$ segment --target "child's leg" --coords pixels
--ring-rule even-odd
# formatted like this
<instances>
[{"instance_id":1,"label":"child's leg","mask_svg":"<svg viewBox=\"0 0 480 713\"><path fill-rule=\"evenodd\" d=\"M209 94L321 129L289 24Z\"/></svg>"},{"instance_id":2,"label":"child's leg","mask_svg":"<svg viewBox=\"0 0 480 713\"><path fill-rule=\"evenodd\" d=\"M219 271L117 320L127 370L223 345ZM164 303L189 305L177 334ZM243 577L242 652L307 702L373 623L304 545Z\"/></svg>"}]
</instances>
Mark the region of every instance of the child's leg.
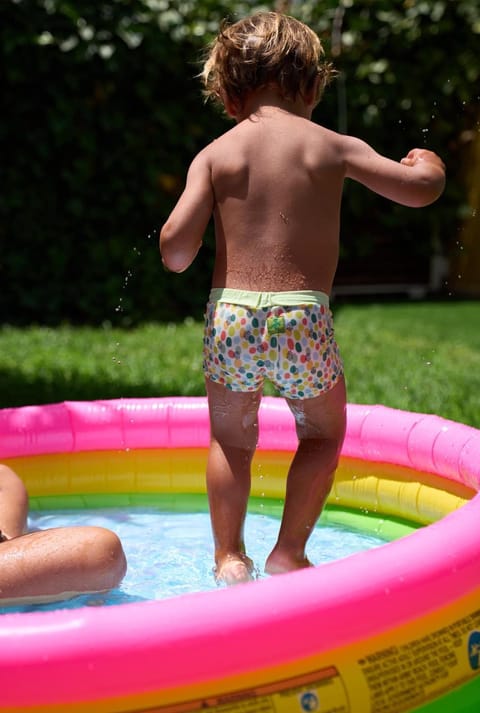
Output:
<instances>
[{"instance_id":1,"label":"child's leg","mask_svg":"<svg viewBox=\"0 0 480 713\"><path fill-rule=\"evenodd\" d=\"M320 515L333 482L334 475L345 433L346 415L346 396L344 378L333 389L315 398L303 400L287 400L295 418L299 445L288 474L284 510L278 540L265 565L265 571L271 575L310 566L305 551L307 541Z\"/></svg>"},{"instance_id":2,"label":"child's leg","mask_svg":"<svg viewBox=\"0 0 480 713\"><path fill-rule=\"evenodd\" d=\"M258 410L261 398L261 391L253 392L233 392L207 378L206 384L209 407L211 431L211 438L207 469L207 487L215 549L216 579L230 585L252 579L253 563L245 554L244 535L244 523L247 509L251 480L251 463L257 443L258 433Z\"/></svg>"},{"instance_id":3,"label":"child's leg","mask_svg":"<svg viewBox=\"0 0 480 713\"><path fill-rule=\"evenodd\" d=\"M83 593L105 591L118 586L126 572L126 559L120 540L116 534L104 528L93 526L54 528L20 536L0 544L0 604L14 604L18 599L27 602L43 602L64 599Z\"/></svg>"}]
</instances>

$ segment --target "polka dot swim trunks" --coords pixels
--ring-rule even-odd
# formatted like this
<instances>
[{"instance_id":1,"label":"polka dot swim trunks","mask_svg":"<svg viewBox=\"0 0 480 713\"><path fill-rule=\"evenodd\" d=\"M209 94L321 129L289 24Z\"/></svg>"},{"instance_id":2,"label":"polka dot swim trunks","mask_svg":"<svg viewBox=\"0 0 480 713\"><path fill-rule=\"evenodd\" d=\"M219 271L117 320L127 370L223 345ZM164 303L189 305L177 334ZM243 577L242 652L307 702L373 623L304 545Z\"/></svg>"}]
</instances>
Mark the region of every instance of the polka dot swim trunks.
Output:
<instances>
[{"instance_id":1,"label":"polka dot swim trunks","mask_svg":"<svg viewBox=\"0 0 480 713\"><path fill-rule=\"evenodd\" d=\"M334 336L332 313L326 304L311 304L288 306L272 306L252 307L220 301L209 301L206 307L204 341L204 373L207 378L233 391L247 392L260 390L265 379L272 382L281 395L290 399L300 399L313 398L331 389L343 374L343 365Z\"/></svg>"}]
</instances>

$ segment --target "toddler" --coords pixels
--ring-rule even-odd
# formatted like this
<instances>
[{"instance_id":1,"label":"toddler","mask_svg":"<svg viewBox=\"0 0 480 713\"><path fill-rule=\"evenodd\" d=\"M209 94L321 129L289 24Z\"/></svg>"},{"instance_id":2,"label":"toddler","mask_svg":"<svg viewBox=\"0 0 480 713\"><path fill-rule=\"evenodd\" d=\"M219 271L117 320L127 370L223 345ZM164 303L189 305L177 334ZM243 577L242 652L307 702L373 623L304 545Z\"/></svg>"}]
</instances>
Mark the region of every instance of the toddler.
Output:
<instances>
[{"instance_id":1,"label":"toddler","mask_svg":"<svg viewBox=\"0 0 480 713\"><path fill-rule=\"evenodd\" d=\"M243 533L251 482L251 464L258 438L258 413L264 380L268 379L286 400L295 418L298 446L288 473L283 515L276 543L266 561L265 572L275 574L311 566L306 554L306 543L319 517L331 487L345 433L346 393L342 363L335 339L329 300L338 260L340 211L344 179L350 178L390 200L412 207L428 206L442 194L446 174L440 157L425 149L412 149L400 163L380 155L362 140L329 130L311 121L311 115L332 75L332 66L324 60L320 39L304 23L280 13L262 11L230 25L224 24L209 51L202 74L206 96L220 103L236 125L201 151L189 166L185 189L160 233L160 248L164 267L179 273L189 268L201 245L203 235L212 214L215 222L216 256L206 314L204 341L204 368L211 426L211 439L207 468L207 487L215 549L216 580L230 585L253 579L254 566L245 549Z\"/></svg>"}]
</instances>

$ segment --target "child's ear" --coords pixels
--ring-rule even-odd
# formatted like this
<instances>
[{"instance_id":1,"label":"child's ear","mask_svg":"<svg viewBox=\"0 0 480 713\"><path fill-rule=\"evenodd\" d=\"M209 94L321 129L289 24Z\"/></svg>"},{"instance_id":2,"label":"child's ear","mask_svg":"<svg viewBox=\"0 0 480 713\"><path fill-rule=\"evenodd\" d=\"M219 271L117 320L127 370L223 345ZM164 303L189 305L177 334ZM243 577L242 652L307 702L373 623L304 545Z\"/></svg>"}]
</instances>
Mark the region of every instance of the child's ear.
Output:
<instances>
[{"instance_id":1,"label":"child's ear","mask_svg":"<svg viewBox=\"0 0 480 713\"><path fill-rule=\"evenodd\" d=\"M321 95L321 78L320 74L317 74L314 79L310 88L304 95L304 100L306 105L311 107L315 107L318 103Z\"/></svg>"},{"instance_id":2,"label":"child's ear","mask_svg":"<svg viewBox=\"0 0 480 713\"><path fill-rule=\"evenodd\" d=\"M229 117L235 119L237 118L240 112L241 108L239 105L238 101L233 100L225 94L222 90L221 95L221 99L224 106L226 112Z\"/></svg>"}]
</instances>

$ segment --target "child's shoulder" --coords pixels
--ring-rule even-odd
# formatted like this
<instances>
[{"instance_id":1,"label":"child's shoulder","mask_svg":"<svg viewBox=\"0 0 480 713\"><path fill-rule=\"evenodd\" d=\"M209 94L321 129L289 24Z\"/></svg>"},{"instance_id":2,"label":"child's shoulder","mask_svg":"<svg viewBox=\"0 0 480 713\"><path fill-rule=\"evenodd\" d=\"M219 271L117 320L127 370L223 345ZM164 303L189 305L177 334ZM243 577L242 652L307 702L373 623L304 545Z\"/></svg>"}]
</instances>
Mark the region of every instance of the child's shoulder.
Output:
<instances>
[{"instance_id":1,"label":"child's shoulder","mask_svg":"<svg viewBox=\"0 0 480 713\"><path fill-rule=\"evenodd\" d=\"M259 131L259 125L249 121L244 121L232 127L206 145L197 155L197 160L204 161L210 164L218 161L223 164L226 156L232 157L238 154L250 153L263 145L268 134L269 143L278 141L278 147L283 146L287 151L290 146L315 152L316 147L322 154L328 145L332 151L342 153L347 137L312 121L298 117L288 118L282 123L274 122L269 126L267 132L263 129ZM300 128L298 122L302 123Z\"/></svg>"},{"instance_id":2,"label":"child's shoulder","mask_svg":"<svg viewBox=\"0 0 480 713\"><path fill-rule=\"evenodd\" d=\"M239 140L238 124L214 139L203 148L196 156L196 160L204 161L209 163L213 162L219 158L225 157L225 155L231 153L238 146Z\"/></svg>"},{"instance_id":3,"label":"child's shoulder","mask_svg":"<svg viewBox=\"0 0 480 713\"><path fill-rule=\"evenodd\" d=\"M226 148L229 143L233 145L233 139L223 139L229 132L227 132L214 139L198 151L193 159L192 164L201 164L203 163L208 164L215 160L215 157L222 153Z\"/></svg>"}]
</instances>

